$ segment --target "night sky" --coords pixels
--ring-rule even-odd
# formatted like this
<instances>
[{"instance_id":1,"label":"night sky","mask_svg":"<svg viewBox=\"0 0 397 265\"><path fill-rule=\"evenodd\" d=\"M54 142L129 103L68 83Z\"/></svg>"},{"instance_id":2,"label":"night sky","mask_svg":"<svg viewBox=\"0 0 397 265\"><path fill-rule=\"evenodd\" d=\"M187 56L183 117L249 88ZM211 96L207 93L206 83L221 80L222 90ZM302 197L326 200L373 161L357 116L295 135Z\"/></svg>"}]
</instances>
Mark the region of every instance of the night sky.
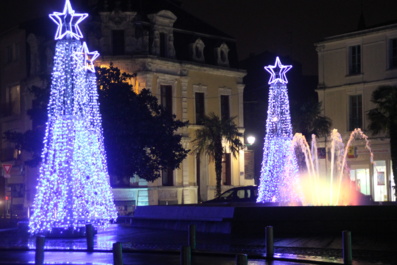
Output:
<instances>
[{"instance_id":1,"label":"night sky","mask_svg":"<svg viewBox=\"0 0 397 265\"><path fill-rule=\"evenodd\" d=\"M397 19L397 0L294 0L279 0L275 1L265 0L183 0L183 5L187 11L229 34L237 39L239 58L244 59L252 53L257 54L267 50L282 56L289 56L293 59L302 63L304 74L317 74L317 54L315 50L314 43L321 41L325 37L357 30L362 8L367 26L376 25Z\"/></svg>"},{"instance_id":2,"label":"night sky","mask_svg":"<svg viewBox=\"0 0 397 265\"><path fill-rule=\"evenodd\" d=\"M362 8L367 26L371 26L395 20L397 21L397 0L391 0L279 0L275 1L265 0L180 0L185 10L237 39L239 59L245 59L251 54L257 54L267 50L282 56L289 56L293 59L302 63L304 74L317 74L317 55L313 44L320 41L325 37L356 30L358 25L360 14ZM0 11L0 30L10 27L18 21L46 15L54 11L62 11L65 0L14 0L10 1L2 1ZM72 4L78 12L85 12L77 9L79 0L71 0Z\"/></svg>"}]
</instances>

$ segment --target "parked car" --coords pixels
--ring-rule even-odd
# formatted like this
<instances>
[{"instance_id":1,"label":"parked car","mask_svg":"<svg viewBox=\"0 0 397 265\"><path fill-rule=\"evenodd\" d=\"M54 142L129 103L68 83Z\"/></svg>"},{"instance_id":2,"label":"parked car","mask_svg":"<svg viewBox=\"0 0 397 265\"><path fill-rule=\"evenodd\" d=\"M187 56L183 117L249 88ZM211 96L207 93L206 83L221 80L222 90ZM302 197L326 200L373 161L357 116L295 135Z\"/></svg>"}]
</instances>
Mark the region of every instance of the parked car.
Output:
<instances>
[{"instance_id":1,"label":"parked car","mask_svg":"<svg viewBox=\"0 0 397 265\"><path fill-rule=\"evenodd\" d=\"M258 187L256 186L244 186L242 187L236 187L228 190L224 192L218 197L214 199L203 202L203 204L228 204L255 203L258 196Z\"/></svg>"}]
</instances>

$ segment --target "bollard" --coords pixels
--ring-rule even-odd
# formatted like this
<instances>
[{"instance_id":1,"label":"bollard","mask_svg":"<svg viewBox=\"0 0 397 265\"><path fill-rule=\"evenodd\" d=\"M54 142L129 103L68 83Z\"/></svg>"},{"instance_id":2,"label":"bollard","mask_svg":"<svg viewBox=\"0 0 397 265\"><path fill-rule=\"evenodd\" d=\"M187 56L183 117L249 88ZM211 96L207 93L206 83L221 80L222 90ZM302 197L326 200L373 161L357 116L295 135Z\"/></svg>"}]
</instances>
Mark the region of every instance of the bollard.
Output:
<instances>
[{"instance_id":1,"label":"bollard","mask_svg":"<svg viewBox=\"0 0 397 265\"><path fill-rule=\"evenodd\" d=\"M271 226L266 226L265 232L266 250L266 258L269 259L273 259L274 255L274 248L273 231L273 227Z\"/></svg>"},{"instance_id":2,"label":"bollard","mask_svg":"<svg viewBox=\"0 0 397 265\"><path fill-rule=\"evenodd\" d=\"M184 246L181 248L180 259L180 265L191 265L192 258L191 257L191 247L189 246Z\"/></svg>"},{"instance_id":3,"label":"bollard","mask_svg":"<svg viewBox=\"0 0 397 265\"><path fill-rule=\"evenodd\" d=\"M113 257L114 265L123 265L122 252L122 244L119 242L117 242L113 244Z\"/></svg>"},{"instance_id":4,"label":"bollard","mask_svg":"<svg viewBox=\"0 0 397 265\"><path fill-rule=\"evenodd\" d=\"M192 224L189 225L188 240L188 244L191 248L191 250L195 250L196 248L196 225Z\"/></svg>"},{"instance_id":5,"label":"bollard","mask_svg":"<svg viewBox=\"0 0 397 265\"><path fill-rule=\"evenodd\" d=\"M38 265L42 265L44 262L44 253L45 237L41 235L40 235L36 237L36 247L35 260L35 264Z\"/></svg>"},{"instance_id":6,"label":"bollard","mask_svg":"<svg viewBox=\"0 0 397 265\"><path fill-rule=\"evenodd\" d=\"M86 224L86 232L87 250L89 252L93 252L94 248L94 229L92 225L93 224Z\"/></svg>"},{"instance_id":7,"label":"bollard","mask_svg":"<svg viewBox=\"0 0 397 265\"><path fill-rule=\"evenodd\" d=\"M342 241L343 247L342 245L343 251L343 260L344 264L352 264L352 249L351 236L351 232L346 230L342 232Z\"/></svg>"},{"instance_id":8,"label":"bollard","mask_svg":"<svg viewBox=\"0 0 397 265\"><path fill-rule=\"evenodd\" d=\"M247 254L237 254L236 257L236 263L234 264L239 265L247 265L248 263L248 261Z\"/></svg>"}]
</instances>

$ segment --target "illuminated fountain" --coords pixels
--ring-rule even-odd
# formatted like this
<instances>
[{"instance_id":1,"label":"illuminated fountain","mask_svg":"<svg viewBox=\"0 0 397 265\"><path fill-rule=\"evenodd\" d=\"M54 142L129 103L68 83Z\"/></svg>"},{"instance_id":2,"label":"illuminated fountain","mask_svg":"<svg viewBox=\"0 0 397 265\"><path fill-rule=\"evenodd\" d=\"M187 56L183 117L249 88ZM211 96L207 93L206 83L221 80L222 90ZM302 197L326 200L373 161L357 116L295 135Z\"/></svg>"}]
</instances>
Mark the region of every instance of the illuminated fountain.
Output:
<instances>
[{"instance_id":1,"label":"illuminated fountain","mask_svg":"<svg viewBox=\"0 0 397 265\"><path fill-rule=\"evenodd\" d=\"M365 148L369 151L371 163L373 163L373 154L370 149L368 137L359 129L355 129L351 134L345 146L340 135L336 129L333 129L330 136L331 139L329 155L330 164L328 172L324 173L320 173L317 150L317 143L315 135L312 135L311 145L310 147L304 136L299 133L295 134L291 146L292 151L302 152L304 156L306 170L301 169L299 174L300 184L296 192L301 193L302 205L330 206L331 205L357 205L362 203L363 195L359 192L356 184L349 179L349 169L346 161L348 150L354 140L361 139L365 141Z\"/></svg>"},{"instance_id":2,"label":"illuminated fountain","mask_svg":"<svg viewBox=\"0 0 397 265\"><path fill-rule=\"evenodd\" d=\"M274 65L266 65L265 70L271 74L268 84L270 84L266 125L266 133L264 141L263 156L257 202L267 204L288 205L355 205L360 203L364 197L357 189L355 183L350 180L346 161L347 151L354 139L360 138L365 140L366 147L371 154L371 162L373 162L373 156L369 147L367 136L359 129L354 129L345 147L340 134L336 129L332 130L328 157L330 161L329 166L329 172L320 174L316 139L313 135L310 148L303 134L292 135L292 130L287 87L288 81L285 74L293 67L289 65L283 65L278 57L277 57ZM306 167L299 167L296 156L300 154L295 151L303 152Z\"/></svg>"}]
</instances>

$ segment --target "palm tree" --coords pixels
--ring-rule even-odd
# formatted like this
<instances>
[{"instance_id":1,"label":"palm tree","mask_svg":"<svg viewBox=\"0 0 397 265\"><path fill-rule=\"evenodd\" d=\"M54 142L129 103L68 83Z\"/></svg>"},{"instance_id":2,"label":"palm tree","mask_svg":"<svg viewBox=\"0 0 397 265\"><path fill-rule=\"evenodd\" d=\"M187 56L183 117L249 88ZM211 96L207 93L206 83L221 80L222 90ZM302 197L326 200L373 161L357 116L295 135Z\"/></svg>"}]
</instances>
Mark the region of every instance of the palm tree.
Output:
<instances>
[{"instance_id":1,"label":"palm tree","mask_svg":"<svg viewBox=\"0 0 397 265\"><path fill-rule=\"evenodd\" d=\"M303 103L297 104L292 104L291 109L291 116L292 124L294 132L302 133L309 142L313 133L319 137L321 137L329 135L332 123L331 119L325 116L321 115L322 109L322 103L314 100L308 100Z\"/></svg>"},{"instance_id":2,"label":"palm tree","mask_svg":"<svg viewBox=\"0 0 397 265\"><path fill-rule=\"evenodd\" d=\"M233 121L235 117L229 118L224 118L220 119L216 114L211 113L207 116L205 115L202 120L202 128L196 131L196 137L193 141L194 146L193 151L199 154L206 153L211 160L215 161L216 183L216 196L221 195L221 185L222 163L222 157L225 151L225 147L222 145L222 141L226 141L230 151L235 158L239 150L243 148L244 146L240 140L243 134L238 131L238 127Z\"/></svg>"},{"instance_id":3,"label":"palm tree","mask_svg":"<svg viewBox=\"0 0 397 265\"><path fill-rule=\"evenodd\" d=\"M388 134L390 141L391 157L392 165L392 169L394 177L394 181L397 185L397 86L380 86L374 92L373 90L371 101L378 106L370 111L366 114L370 121L368 128L374 135L376 135L382 132ZM397 197L397 190L394 186L394 192Z\"/></svg>"}]
</instances>

